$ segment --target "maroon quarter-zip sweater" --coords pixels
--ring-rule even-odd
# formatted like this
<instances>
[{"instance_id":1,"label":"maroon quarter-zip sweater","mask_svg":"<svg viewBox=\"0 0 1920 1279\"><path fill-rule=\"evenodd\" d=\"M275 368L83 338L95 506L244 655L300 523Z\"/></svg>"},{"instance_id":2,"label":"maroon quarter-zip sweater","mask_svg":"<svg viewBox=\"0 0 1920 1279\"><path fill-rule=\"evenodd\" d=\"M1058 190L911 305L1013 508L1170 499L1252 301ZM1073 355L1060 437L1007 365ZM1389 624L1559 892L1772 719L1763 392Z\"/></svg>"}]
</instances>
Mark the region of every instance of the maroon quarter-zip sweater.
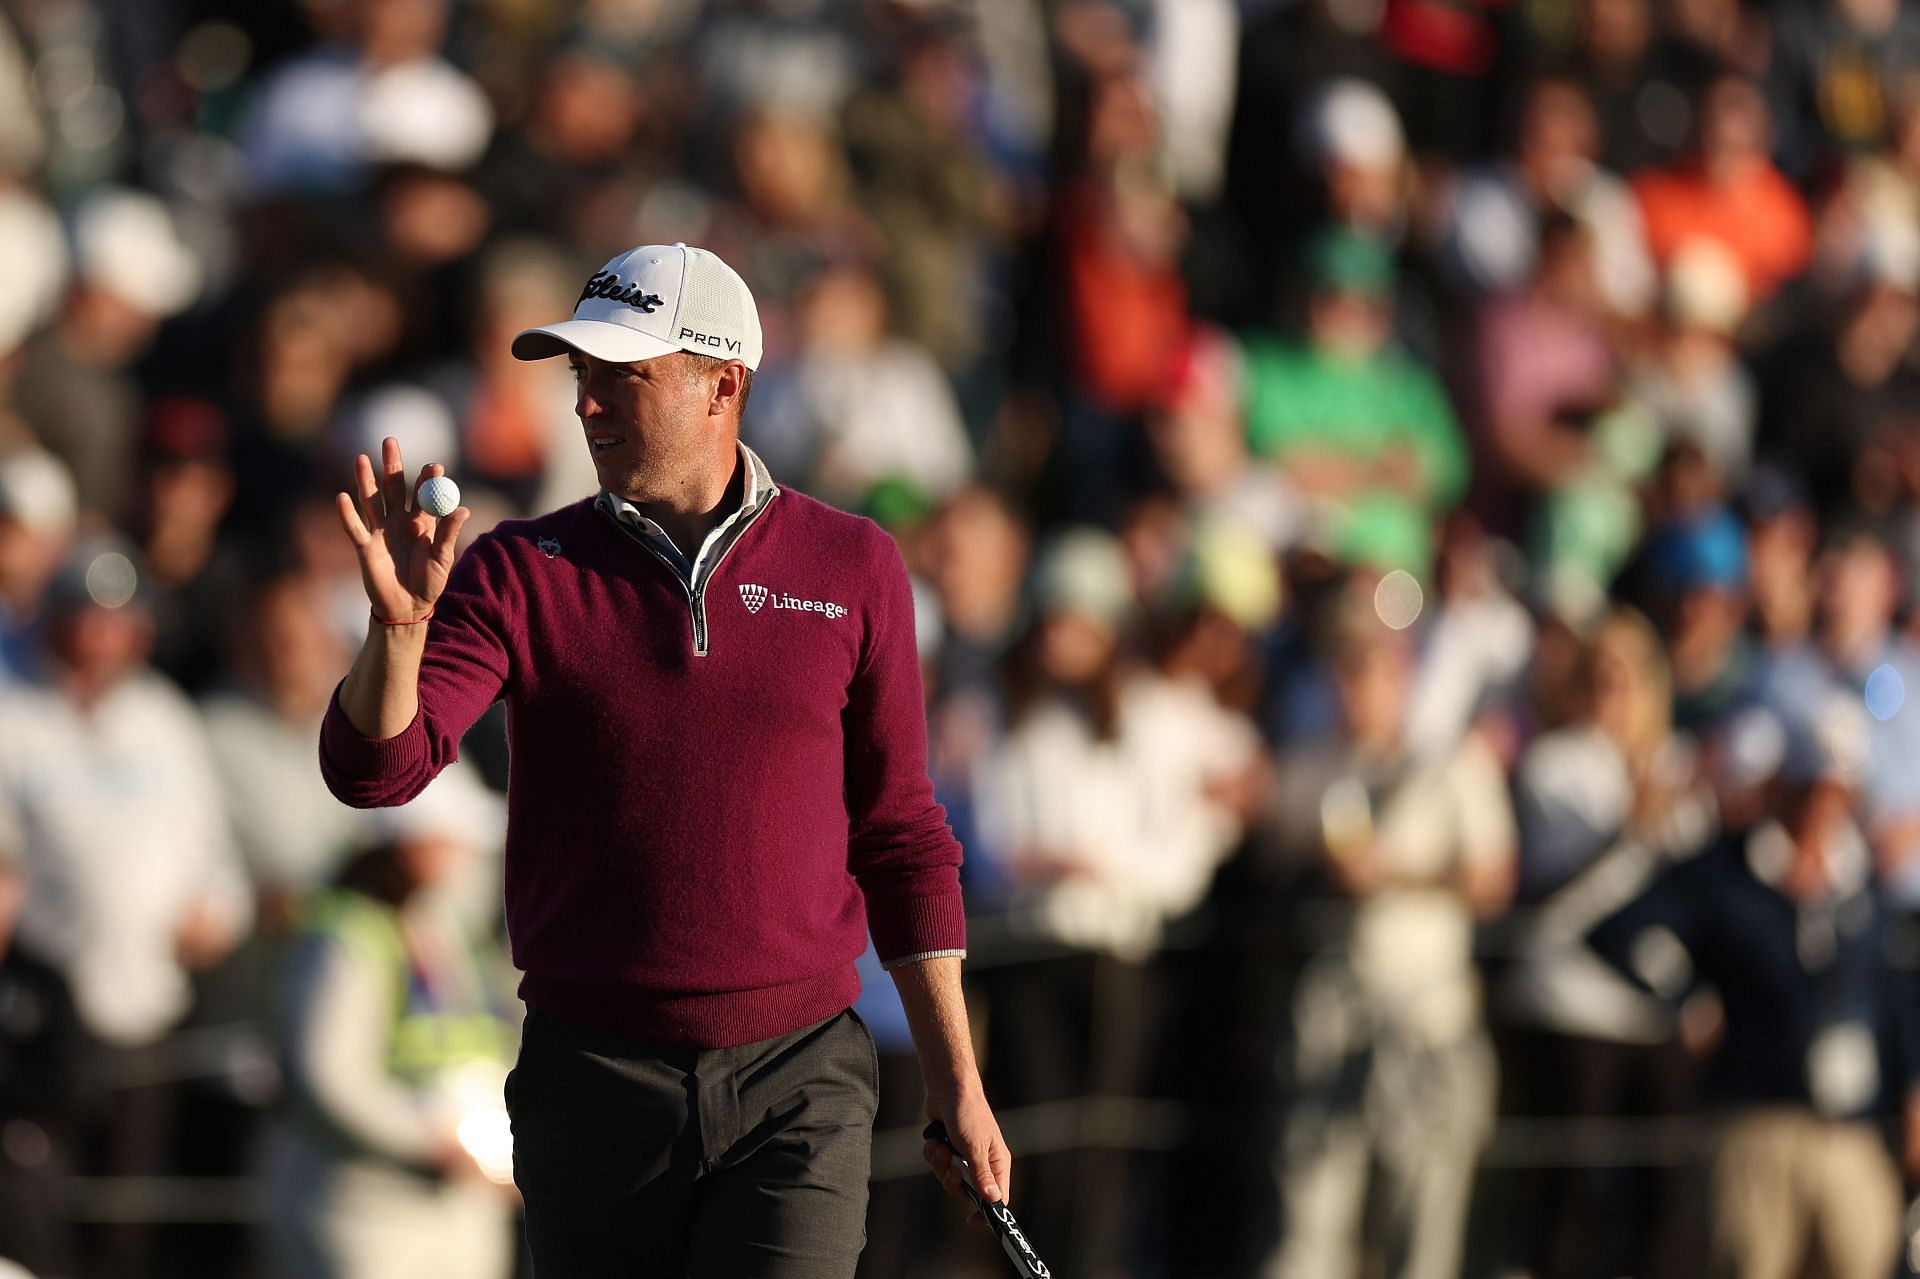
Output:
<instances>
[{"instance_id":1,"label":"maroon quarter-zip sweater","mask_svg":"<svg viewBox=\"0 0 1920 1279\"><path fill-rule=\"evenodd\" d=\"M461 555L429 626L415 721L393 739L364 737L332 702L320 736L321 771L337 797L360 808L404 803L455 757L462 734L495 699L507 702L510 760L505 899L512 951L527 1004L582 1025L650 1043L716 1049L780 1035L844 1010L859 994L854 965L870 928L882 962L964 952L958 849L927 779L924 713L908 580L896 547L877 525L772 485L693 586L589 499L536 519L504 522Z\"/></svg>"}]
</instances>

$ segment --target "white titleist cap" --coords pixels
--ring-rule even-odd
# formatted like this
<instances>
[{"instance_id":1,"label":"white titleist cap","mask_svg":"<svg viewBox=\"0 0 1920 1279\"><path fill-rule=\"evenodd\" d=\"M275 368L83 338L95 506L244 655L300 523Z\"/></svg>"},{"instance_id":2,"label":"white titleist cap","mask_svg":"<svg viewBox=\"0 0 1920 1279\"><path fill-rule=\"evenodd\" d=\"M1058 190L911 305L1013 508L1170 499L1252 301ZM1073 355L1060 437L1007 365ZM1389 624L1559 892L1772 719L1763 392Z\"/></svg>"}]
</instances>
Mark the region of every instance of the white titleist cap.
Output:
<instances>
[{"instance_id":1,"label":"white titleist cap","mask_svg":"<svg viewBox=\"0 0 1920 1279\"><path fill-rule=\"evenodd\" d=\"M750 369L757 369L763 350L762 331L753 297L741 277L714 253L677 243L637 247L611 260L586 282L570 320L523 331L512 340L511 353L522 361L544 359L574 350L614 364L639 362L682 350L743 362Z\"/></svg>"}]
</instances>

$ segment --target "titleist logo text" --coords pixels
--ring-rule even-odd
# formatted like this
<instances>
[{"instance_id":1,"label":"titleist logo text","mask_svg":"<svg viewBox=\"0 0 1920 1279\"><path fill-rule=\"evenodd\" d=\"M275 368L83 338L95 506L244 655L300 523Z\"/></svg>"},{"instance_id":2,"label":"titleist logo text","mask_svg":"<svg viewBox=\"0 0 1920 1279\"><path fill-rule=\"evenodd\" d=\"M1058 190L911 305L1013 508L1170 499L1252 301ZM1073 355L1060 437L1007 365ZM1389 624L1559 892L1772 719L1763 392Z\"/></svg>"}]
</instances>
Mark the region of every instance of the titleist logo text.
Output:
<instances>
[{"instance_id":1,"label":"titleist logo text","mask_svg":"<svg viewBox=\"0 0 1920 1279\"><path fill-rule=\"evenodd\" d=\"M642 292L639 285L624 286L616 274L609 272L600 272L590 278L582 290L576 304L592 299L605 299L620 302L650 314L663 303L663 299L659 295Z\"/></svg>"}]
</instances>

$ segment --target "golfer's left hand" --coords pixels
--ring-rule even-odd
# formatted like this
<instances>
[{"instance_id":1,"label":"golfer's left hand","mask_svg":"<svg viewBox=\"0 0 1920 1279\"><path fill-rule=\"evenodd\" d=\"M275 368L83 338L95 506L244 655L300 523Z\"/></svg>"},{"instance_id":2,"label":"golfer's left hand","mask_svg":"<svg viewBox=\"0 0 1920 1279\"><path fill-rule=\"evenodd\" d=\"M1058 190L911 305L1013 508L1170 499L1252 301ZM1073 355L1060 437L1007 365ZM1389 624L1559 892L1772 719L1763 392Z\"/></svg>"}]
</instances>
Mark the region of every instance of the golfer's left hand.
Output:
<instances>
[{"instance_id":1,"label":"golfer's left hand","mask_svg":"<svg viewBox=\"0 0 1920 1279\"><path fill-rule=\"evenodd\" d=\"M923 1155L949 1195L962 1202L971 1204L961 1186L965 1175L953 1150L971 1166L983 1197L989 1201L1010 1202L1011 1154L986 1098L976 1082L973 1086L943 1096L928 1092L926 1110L927 1118L942 1121L953 1147L930 1139L923 1145ZM986 1225L976 1211L969 1219L970 1224Z\"/></svg>"}]
</instances>

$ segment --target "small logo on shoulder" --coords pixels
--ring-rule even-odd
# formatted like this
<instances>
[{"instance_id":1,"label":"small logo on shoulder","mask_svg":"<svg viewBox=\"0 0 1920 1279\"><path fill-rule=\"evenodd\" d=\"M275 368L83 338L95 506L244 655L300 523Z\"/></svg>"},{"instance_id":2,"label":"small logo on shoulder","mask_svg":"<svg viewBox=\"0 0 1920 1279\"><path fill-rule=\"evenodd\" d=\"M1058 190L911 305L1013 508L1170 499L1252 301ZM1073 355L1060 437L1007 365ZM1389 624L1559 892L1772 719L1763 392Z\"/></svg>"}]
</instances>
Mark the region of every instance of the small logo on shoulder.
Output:
<instances>
[{"instance_id":1,"label":"small logo on shoulder","mask_svg":"<svg viewBox=\"0 0 1920 1279\"><path fill-rule=\"evenodd\" d=\"M739 590L743 604L750 613L757 614L766 602L769 594L766 586L755 584L741 584Z\"/></svg>"},{"instance_id":2,"label":"small logo on shoulder","mask_svg":"<svg viewBox=\"0 0 1920 1279\"><path fill-rule=\"evenodd\" d=\"M555 558L561 551L562 547L558 540L550 537L541 537L537 543L537 548L548 558Z\"/></svg>"}]
</instances>

